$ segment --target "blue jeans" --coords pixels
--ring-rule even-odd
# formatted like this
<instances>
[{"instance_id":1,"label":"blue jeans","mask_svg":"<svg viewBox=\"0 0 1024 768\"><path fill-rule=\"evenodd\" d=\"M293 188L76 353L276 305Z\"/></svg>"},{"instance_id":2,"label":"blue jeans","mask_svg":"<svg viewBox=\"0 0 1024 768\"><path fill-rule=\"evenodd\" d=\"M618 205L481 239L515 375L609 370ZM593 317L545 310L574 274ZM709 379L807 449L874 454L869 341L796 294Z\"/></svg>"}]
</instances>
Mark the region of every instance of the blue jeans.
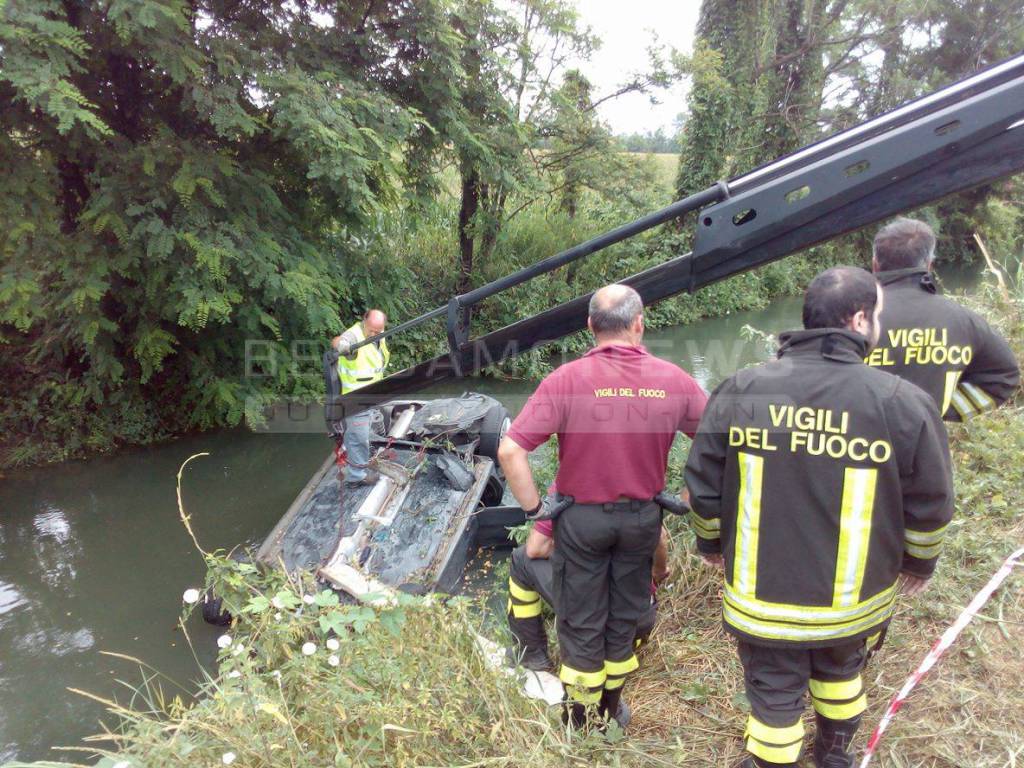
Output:
<instances>
[{"instance_id":1,"label":"blue jeans","mask_svg":"<svg viewBox=\"0 0 1024 768\"><path fill-rule=\"evenodd\" d=\"M344 445L347 455L346 482L358 482L365 478L367 472L365 466L370 458L370 447L369 443L371 423L371 418L369 410L356 414L346 419L346 428L344 436Z\"/></svg>"}]
</instances>

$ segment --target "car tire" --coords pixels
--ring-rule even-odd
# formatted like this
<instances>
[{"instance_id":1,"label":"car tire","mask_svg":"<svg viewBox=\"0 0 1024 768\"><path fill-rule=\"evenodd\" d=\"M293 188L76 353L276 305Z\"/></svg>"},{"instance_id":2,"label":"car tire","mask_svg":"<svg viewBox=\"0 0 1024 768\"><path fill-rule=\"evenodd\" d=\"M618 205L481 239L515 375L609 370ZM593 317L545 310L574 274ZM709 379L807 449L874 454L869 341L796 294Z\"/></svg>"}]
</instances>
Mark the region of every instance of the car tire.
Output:
<instances>
[{"instance_id":1,"label":"car tire","mask_svg":"<svg viewBox=\"0 0 1024 768\"><path fill-rule=\"evenodd\" d=\"M208 590L203 599L202 608L202 616L206 623L216 626L227 626L231 624L232 618L231 614L223 608L223 600L214 596L212 590Z\"/></svg>"},{"instance_id":2,"label":"car tire","mask_svg":"<svg viewBox=\"0 0 1024 768\"><path fill-rule=\"evenodd\" d=\"M481 496L481 503L486 507L498 506L502 504L505 492L505 481L499 466L495 465L491 470Z\"/></svg>"},{"instance_id":3,"label":"car tire","mask_svg":"<svg viewBox=\"0 0 1024 768\"><path fill-rule=\"evenodd\" d=\"M511 421L506 409L500 405L495 405L485 413L482 420L476 453L497 461L498 447L502 438L509 428Z\"/></svg>"}]
</instances>

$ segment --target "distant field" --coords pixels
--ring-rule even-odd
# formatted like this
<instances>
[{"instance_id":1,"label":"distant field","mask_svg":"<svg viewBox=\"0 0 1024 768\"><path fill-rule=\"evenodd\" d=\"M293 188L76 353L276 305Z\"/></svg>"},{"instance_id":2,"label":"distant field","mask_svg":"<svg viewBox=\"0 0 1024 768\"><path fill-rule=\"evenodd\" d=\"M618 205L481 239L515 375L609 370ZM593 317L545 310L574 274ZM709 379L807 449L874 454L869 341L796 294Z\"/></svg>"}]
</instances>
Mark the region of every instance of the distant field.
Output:
<instances>
[{"instance_id":1,"label":"distant field","mask_svg":"<svg viewBox=\"0 0 1024 768\"><path fill-rule=\"evenodd\" d=\"M633 154L651 159L657 167L659 181L663 184L665 189L670 190L674 190L678 166L679 155L676 153L626 153Z\"/></svg>"}]
</instances>

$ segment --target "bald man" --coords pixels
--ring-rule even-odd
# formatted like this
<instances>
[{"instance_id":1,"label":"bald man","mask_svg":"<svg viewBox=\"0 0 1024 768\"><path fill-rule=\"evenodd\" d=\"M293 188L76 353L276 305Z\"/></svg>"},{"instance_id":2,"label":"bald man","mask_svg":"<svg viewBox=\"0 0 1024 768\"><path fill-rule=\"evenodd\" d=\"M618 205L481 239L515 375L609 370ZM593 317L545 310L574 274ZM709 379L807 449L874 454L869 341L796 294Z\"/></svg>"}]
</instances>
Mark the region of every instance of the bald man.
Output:
<instances>
[{"instance_id":1,"label":"bald man","mask_svg":"<svg viewBox=\"0 0 1024 768\"><path fill-rule=\"evenodd\" d=\"M361 320L333 339L330 346L338 354L337 364L342 396L382 379L390 358L386 340L382 339L352 351L352 347L366 339L383 333L387 323L387 316L380 309L369 309ZM367 410L347 418L344 441L348 462L345 483L351 486L375 484L379 475L367 467L370 457L369 439L370 431L370 415Z\"/></svg>"},{"instance_id":2,"label":"bald man","mask_svg":"<svg viewBox=\"0 0 1024 768\"><path fill-rule=\"evenodd\" d=\"M554 491L575 501L555 520L551 558L561 665L559 675L567 691L565 720L578 729L589 721L588 705L596 705L600 719L612 718L623 710L621 697L626 675L638 667L634 644L638 622L650 608L653 558L660 539L662 512L652 498L665 488L668 453L678 430L694 437L707 397L698 384L677 366L649 354L641 344L644 328L642 300L633 288L616 284L598 290L590 300L588 326L597 343L584 357L559 367L539 385L499 446L499 458L511 490L519 504L532 515L542 507L527 455L557 433L559 462ZM514 573L509 583L513 617L527 617L541 599L530 585L516 583Z\"/></svg>"}]
</instances>

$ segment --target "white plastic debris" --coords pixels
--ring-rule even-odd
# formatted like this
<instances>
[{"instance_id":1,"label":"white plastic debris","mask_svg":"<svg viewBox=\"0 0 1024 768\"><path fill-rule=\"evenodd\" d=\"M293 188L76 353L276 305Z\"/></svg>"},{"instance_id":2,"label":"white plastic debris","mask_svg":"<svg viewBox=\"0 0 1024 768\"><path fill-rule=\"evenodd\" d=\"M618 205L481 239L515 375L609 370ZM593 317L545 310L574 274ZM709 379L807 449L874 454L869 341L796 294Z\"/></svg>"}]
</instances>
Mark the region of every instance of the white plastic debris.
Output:
<instances>
[{"instance_id":1,"label":"white plastic debris","mask_svg":"<svg viewBox=\"0 0 1024 768\"><path fill-rule=\"evenodd\" d=\"M522 693L529 698L541 700L550 705L558 704L563 700L564 694L563 687L558 678L547 672L538 672L513 668L507 664L504 647L493 641L478 634L474 637L479 650L487 666L511 676L521 676L522 684Z\"/></svg>"}]
</instances>

